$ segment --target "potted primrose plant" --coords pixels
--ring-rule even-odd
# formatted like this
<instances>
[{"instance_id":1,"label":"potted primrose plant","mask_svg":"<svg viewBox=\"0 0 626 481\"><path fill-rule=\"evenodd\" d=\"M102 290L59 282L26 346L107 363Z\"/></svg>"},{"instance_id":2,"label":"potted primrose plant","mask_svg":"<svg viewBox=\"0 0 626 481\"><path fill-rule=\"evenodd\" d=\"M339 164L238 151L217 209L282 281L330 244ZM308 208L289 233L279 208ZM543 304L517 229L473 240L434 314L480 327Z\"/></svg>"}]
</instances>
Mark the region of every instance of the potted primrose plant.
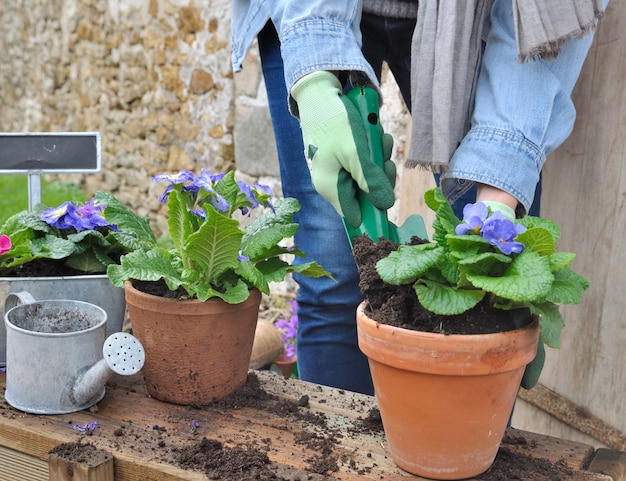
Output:
<instances>
[{"instance_id":1,"label":"potted primrose plant","mask_svg":"<svg viewBox=\"0 0 626 481\"><path fill-rule=\"evenodd\" d=\"M107 313L107 329L109 334L122 330L125 313L124 289L113 286L106 275L107 265L118 263L121 256L132 251L138 245L134 235L119 229L103 216L107 201L118 204L117 200L108 194L97 193L92 199L86 202L64 202L58 207L48 207L40 203L32 210L24 210L8 218L0 229L0 298L6 299L10 292L28 291L35 299L67 299L91 302L103 308ZM4 346L0 345L1 356L4 363ZM143 220L137 217L135 223L140 226Z\"/></svg>"},{"instance_id":2,"label":"potted primrose plant","mask_svg":"<svg viewBox=\"0 0 626 481\"><path fill-rule=\"evenodd\" d=\"M304 257L304 253L287 243L299 228L292 220L300 205L295 199L287 198L272 201L269 187L257 184L250 185L235 179L234 171L217 175L203 169L198 176L184 169L173 175L159 174L153 178L153 182L165 182L166 186L160 198L167 206L170 246L157 242L153 234L133 225L136 220L126 209L107 208L106 216L123 228L136 233L144 246L121 257L119 265L108 266L107 274L114 285L124 287L133 332L145 348L146 360L143 370L148 393L156 399L177 404L206 404L229 395L245 383L262 293L269 294L270 282L280 282L292 271L309 276L330 275L314 261L291 266L285 255ZM246 222L253 211L263 211L256 219Z\"/></svg>"},{"instance_id":3,"label":"potted primrose plant","mask_svg":"<svg viewBox=\"0 0 626 481\"><path fill-rule=\"evenodd\" d=\"M464 208L464 220L458 220L440 190L434 189L425 194L426 203L435 213L433 241L401 246L376 244L363 237L355 238L354 250L361 277L361 288L368 300L359 307L357 314L359 347L368 357L383 424L394 462L409 472L433 479L465 479L481 474L493 464L521 383L528 388L535 383L543 365L544 344L557 348L563 323L558 304L579 302L589 282L568 267L576 255L558 251L555 245L561 231L553 221L529 216L515 221L508 220L499 212L491 212L483 203L469 204ZM451 321L463 321L472 314L472 330L453 331ZM374 266L365 264L365 257L372 246L379 253ZM419 316L433 326L427 330L415 322Z\"/></svg>"}]
</instances>

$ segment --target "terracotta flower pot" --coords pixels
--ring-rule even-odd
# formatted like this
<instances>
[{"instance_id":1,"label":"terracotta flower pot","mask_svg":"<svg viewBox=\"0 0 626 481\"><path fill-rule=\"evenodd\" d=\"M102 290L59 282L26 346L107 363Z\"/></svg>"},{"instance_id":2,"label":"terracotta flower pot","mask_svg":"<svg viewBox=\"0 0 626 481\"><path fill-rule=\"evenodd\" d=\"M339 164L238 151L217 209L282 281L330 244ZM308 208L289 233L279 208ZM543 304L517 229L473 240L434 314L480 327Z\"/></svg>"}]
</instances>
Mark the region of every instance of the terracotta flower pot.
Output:
<instances>
[{"instance_id":1,"label":"terracotta flower pot","mask_svg":"<svg viewBox=\"0 0 626 481\"><path fill-rule=\"evenodd\" d=\"M506 428L525 367L534 357L537 349L539 332L537 319L522 329L502 333L470 335L448 335L407 330L377 323L366 315L363 302L357 310L357 322L359 346L368 357L377 400L391 455L397 465L411 473L430 478L446 480L470 478L486 471L493 463Z\"/></svg>"},{"instance_id":2,"label":"terracotta flower pot","mask_svg":"<svg viewBox=\"0 0 626 481\"><path fill-rule=\"evenodd\" d=\"M261 296L260 290L252 290L248 299L241 304L231 305L219 299L211 299L207 301L169 299L148 294L135 289L130 282L125 282L126 299L133 333L144 346L146 358L143 370L148 394L159 400L176 404L207 404L231 394L245 383L253 344Z\"/></svg>"},{"instance_id":3,"label":"terracotta flower pot","mask_svg":"<svg viewBox=\"0 0 626 481\"><path fill-rule=\"evenodd\" d=\"M296 366L297 362L296 358L288 360L284 358L284 355L282 355L274 361L275 364L279 369L283 375L286 379L290 378Z\"/></svg>"}]
</instances>

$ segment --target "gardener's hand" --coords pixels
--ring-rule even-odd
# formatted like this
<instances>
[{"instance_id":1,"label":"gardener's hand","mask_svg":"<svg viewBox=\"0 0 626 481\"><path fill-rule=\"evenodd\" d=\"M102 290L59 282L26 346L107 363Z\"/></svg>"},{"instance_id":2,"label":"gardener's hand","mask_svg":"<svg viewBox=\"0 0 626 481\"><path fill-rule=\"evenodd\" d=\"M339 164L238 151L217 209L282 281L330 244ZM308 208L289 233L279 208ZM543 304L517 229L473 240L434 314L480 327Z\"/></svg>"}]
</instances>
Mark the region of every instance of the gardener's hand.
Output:
<instances>
[{"instance_id":1,"label":"gardener's hand","mask_svg":"<svg viewBox=\"0 0 626 481\"><path fill-rule=\"evenodd\" d=\"M335 74L325 71L318 71L303 77L292 87L291 94L298 105L306 157L312 162L312 181L316 190L333 205L352 227L357 228L362 220L356 189L363 191L373 205L382 210L388 210L394 203L394 188L396 172L395 164L390 160L393 140L390 135L381 133L383 146L384 170L375 165L370 159L366 133L357 110L347 97L342 94L341 85Z\"/></svg>"}]
</instances>

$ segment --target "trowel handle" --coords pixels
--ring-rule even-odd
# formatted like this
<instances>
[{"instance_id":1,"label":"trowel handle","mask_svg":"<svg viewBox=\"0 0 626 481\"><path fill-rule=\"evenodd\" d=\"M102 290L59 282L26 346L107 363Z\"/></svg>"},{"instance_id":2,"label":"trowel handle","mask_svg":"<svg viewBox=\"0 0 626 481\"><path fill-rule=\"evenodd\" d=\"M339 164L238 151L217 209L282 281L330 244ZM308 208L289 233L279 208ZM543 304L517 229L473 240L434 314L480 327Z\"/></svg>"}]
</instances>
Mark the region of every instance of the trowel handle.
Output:
<instances>
[{"instance_id":1,"label":"trowel handle","mask_svg":"<svg viewBox=\"0 0 626 481\"><path fill-rule=\"evenodd\" d=\"M369 87L355 87L346 95L359 112L363 127L367 135L370 159L377 166L384 170L384 162L382 140L382 130L379 117L379 98L377 92ZM396 235L391 231L386 211L379 209L372 204L364 193L359 190L357 193L362 217L362 223L356 230L343 221L350 241L357 236L365 234L375 241L382 237L386 239L395 240Z\"/></svg>"}]
</instances>

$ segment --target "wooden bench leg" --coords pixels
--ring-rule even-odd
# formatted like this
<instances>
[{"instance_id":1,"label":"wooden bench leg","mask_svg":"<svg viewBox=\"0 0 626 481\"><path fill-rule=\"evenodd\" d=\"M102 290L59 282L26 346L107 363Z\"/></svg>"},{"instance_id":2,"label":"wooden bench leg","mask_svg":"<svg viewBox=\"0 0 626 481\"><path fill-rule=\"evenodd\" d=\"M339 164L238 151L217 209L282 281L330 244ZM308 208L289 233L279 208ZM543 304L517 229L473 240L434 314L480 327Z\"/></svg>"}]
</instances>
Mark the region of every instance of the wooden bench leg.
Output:
<instances>
[{"instance_id":1,"label":"wooden bench leg","mask_svg":"<svg viewBox=\"0 0 626 481\"><path fill-rule=\"evenodd\" d=\"M65 443L56 447L49 452L49 481L114 481L114 460L111 454L90 444Z\"/></svg>"}]
</instances>

